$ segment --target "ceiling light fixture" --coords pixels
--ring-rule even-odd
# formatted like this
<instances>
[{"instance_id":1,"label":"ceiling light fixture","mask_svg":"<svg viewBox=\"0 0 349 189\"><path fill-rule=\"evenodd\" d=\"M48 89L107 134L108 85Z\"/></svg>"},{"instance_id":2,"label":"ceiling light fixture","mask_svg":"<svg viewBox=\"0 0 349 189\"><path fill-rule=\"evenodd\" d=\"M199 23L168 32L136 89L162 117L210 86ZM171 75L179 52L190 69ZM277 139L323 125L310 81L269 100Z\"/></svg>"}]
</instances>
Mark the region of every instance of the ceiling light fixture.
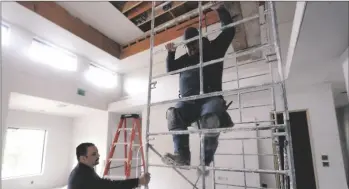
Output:
<instances>
[{"instance_id":1,"label":"ceiling light fixture","mask_svg":"<svg viewBox=\"0 0 349 189\"><path fill-rule=\"evenodd\" d=\"M95 66L91 64L88 69L85 73L84 75L86 80L96 86L106 88L115 88L117 85L117 76L116 74L101 68Z\"/></svg>"},{"instance_id":2,"label":"ceiling light fixture","mask_svg":"<svg viewBox=\"0 0 349 189\"><path fill-rule=\"evenodd\" d=\"M37 39L33 39L32 43L29 49L29 55L30 57L33 61L48 65L54 68L67 71L77 71L78 62L77 57L77 56L68 52L63 49L59 48Z\"/></svg>"}]
</instances>

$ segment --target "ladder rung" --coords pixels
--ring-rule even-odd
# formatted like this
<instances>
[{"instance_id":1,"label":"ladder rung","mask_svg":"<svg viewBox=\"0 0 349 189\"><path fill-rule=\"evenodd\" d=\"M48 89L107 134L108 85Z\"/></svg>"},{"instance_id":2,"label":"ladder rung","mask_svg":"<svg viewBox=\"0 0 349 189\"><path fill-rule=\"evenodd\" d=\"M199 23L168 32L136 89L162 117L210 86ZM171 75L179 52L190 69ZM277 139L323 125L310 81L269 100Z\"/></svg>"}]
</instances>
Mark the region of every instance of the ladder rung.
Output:
<instances>
[{"instance_id":1,"label":"ladder rung","mask_svg":"<svg viewBox=\"0 0 349 189\"><path fill-rule=\"evenodd\" d=\"M114 145L129 145L131 143L125 143L117 142L119 143L114 143ZM140 146L140 144L134 144L131 146L135 147L136 146Z\"/></svg>"},{"instance_id":2,"label":"ladder rung","mask_svg":"<svg viewBox=\"0 0 349 189\"><path fill-rule=\"evenodd\" d=\"M128 131L132 131L133 128L120 128L119 131L123 131L121 130ZM137 131L136 130L135 135L139 136L137 135L139 135Z\"/></svg>"},{"instance_id":3,"label":"ladder rung","mask_svg":"<svg viewBox=\"0 0 349 189\"><path fill-rule=\"evenodd\" d=\"M118 130L127 130L132 131L133 128L121 128Z\"/></svg>"},{"instance_id":4,"label":"ladder rung","mask_svg":"<svg viewBox=\"0 0 349 189\"><path fill-rule=\"evenodd\" d=\"M104 178L113 179L126 179L126 176L122 176L112 175L105 175Z\"/></svg>"},{"instance_id":5,"label":"ladder rung","mask_svg":"<svg viewBox=\"0 0 349 189\"><path fill-rule=\"evenodd\" d=\"M113 161L127 161L127 158L111 158L108 160ZM132 160L138 160L141 158L132 158Z\"/></svg>"}]
</instances>

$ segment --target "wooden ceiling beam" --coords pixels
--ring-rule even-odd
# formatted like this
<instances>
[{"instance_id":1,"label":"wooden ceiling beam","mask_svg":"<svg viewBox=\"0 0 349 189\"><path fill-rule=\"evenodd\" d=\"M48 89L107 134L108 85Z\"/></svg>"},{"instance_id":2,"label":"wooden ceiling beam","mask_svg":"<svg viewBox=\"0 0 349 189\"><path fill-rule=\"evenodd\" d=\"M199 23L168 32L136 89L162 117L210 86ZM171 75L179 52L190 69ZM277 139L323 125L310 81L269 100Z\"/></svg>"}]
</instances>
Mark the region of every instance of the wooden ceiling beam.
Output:
<instances>
[{"instance_id":1,"label":"wooden ceiling beam","mask_svg":"<svg viewBox=\"0 0 349 189\"><path fill-rule=\"evenodd\" d=\"M48 20L79 37L84 40L106 52L114 57L119 58L121 53L121 48L119 44L107 37L97 30L88 25L84 23L79 19L69 14L65 9L54 2L44 1L18 1L17 3L25 7Z\"/></svg>"},{"instance_id":2,"label":"wooden ceiling beam","mask_svg":"<svg viewBox=\"0 0 349 189\"><path fill-rule=\"evenodd\" d=\"M122 8L121 12L123 13L127 13L125 12L129 11L142 3L144 1L127 1Z\"/></svg>"},{"instance_id":3,"label":"wooden ceiling beam","mask_svg":"<svg viewBox=\"0 0 349 189\"><path fill-rule=\"evenodd\" d=\"M174 1L171 8L167 9L169 10L157 9L155 12L155 18L156 18L168 12L172 15L173 18L175 18L175 17L171 11L172 10L177 8L185 4L187 2L183 1ZM146 21L142 22L142 23L137 25L138 27L150 21L151 21L151 15L152 14L148 15L148 17Z\"/></svg>"},{"instance_id":4,"label":"wooden ceiling beam","mask_svg":"<svg viewBox=\"0 0 349 189\"><path fill-rule=\"evenodd\" d=\"M140 4L140 5L133 8L132 10L128 11L127 16L127 18L131 20L132 19L141 14L151 9L152 7L152 2L150 1L146 1ZM161 4L162 3L164 2L156 2L155 5L157 6Z\"/></svg>"},{"instance_id":5,"label":"wooden ceiling beam","mask_svg":"<svg viewBox=\"0 0 349 189\"><path fill-rule=\"evenodd\" d=\"M184 31L187 27L194 27L198 28L199 24L199 18L197 17L177 25L155 35L154 42L154 46L157 46L177 38L183 35ZM148 38L138 42L123 49L120 58L121 59L134 55L143 51L149 49L150 43L150 39L148 36ZM212 11L211 11L206 14L207 21L206 19L207 25L208 26L216 23L219 22L219 18L216 12ZM205 23L203 21L203 27L206 27Z\"/></svg>"}]
</instances>

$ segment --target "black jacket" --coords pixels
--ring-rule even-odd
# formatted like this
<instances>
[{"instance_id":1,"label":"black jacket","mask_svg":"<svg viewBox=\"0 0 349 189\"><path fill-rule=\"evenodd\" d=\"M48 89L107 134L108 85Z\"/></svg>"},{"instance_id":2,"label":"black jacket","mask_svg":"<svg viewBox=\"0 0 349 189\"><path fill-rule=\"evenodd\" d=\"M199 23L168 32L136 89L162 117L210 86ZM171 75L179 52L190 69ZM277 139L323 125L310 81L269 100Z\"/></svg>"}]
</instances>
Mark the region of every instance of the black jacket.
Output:
<instances>
[{"instance_id":1,"label":"black jacket","mask_svg":"<svg viewBox=\"0 0 349 189\"><path fill-rule=\"evenodd\" d=\"M98 176L94 170L94 169L84 164L80 163L72 170L72 171L69 177L68 184L68 189L132 189L138 187L139 183L139 179L132 179L116 181L112 181L107 179L103 179Z\"/></svg>"},{"instance_id":2,"label":"black jacket","mask_svg":"<svg viewBox=\"0 0 349 189\"><path fill-rule=\"evenodd\" d=\"M234 37L235 33L235 27L224 29L215 40L210 41L206 38L203 38L203 62L218 59L224 57L226 52ZM223 61L218 63L203 67L203 81L204 93L214 92L223 90L222 89ZM180 73L180 95L183 97L194 95L198 95L200 92L200 72L199 68ZM186 54L182 56L175 60L175 52L168 52L167 61L167 72L177 70L186 67L198 64L199 62L199 55L193 56L189 56ZM232 23L232 18L229 12L225 8L221 8L217 10L222 26Z\"/></svg>"}]
</instances>

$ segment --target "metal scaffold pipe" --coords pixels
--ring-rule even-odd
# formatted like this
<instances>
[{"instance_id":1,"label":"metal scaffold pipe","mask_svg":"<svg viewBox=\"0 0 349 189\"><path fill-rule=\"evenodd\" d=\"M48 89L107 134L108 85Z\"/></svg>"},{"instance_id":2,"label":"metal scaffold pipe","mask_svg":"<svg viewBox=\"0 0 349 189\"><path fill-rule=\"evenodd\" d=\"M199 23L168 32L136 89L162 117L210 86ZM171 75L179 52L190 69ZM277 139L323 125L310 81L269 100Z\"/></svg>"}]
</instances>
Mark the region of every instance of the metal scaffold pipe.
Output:
<instances>
[{"instance_id":1,"label":"metal scaffold pipe","mask_svg":"<svg viewBox=\"0 0 349 189\"><path fill-rule=\"evenodd\" d=\"M152 77L153 57L154 38L155 18L155 1L153 1L152 4L151 23L151 30L150 49L149 73L148 84L148 92L147 107L146 126L146 131L144 132L148 133L149 132L150 120L150 114L151 94L151 89ZM146 140L145 147L145 172L148 172L149 158L149 136L147 133L145 136L145 142ZM148 185L147 186L146 184L145 189L148 189Z\"/></svg>"},{"instance_id":2,"label":"metal scaffold pipe","mask_svg":"<svg viewBox=\"0 0 349 189\"><path fill-rule=\"evenodd\" d=\"M271 188L267 187L269 188L264 187L250 186L237 185L233 184L220 183L216 183L217 185L226 186L230 186L243 188L256 189L278 189L276 188Z\"/></svg>"},{"instance_id":3,"label":"metal scaffold pipe","mask_svg":"<svg viewBox=\"0 0 349 189\"><path fill-rule=\"evenodd\" d=\"M228 58L235 58L249 54L262 50L270 46L267 44L265 45L261 45L255 46L243 51L239 51L235 53L231 53L231 56L227 56L222 58L217 59L208 61L209 62L203 62L202 65L203 67L221 62ZM196 64L198 65L190 66L184 68L158 75L153 77L153 79L155 79L170 75L177 74L186 71L194 69L200 68L200 64Z\"/></svg>"},{"instance_id":4,"label":"metal scaffold pipe","mask_svg":"<svg viewBox=\"0 0 349 189\"><path fill-rule=\"evenodd\" d=\"M277 129L281 128L285 128L283 124L278 124L280 125L274 125L255 127L242 127L238 128L232 127L227 128L209 129L191 130L187 130L173 131L163 132L149 133L147 134L151 136L162 135L170 135L177 134L175 135L194 134L207 134L211 133L213 134L221 132L243 131L247 131L264 130L268 130L277 128Z\"/></svg>"},{"instance_id":5,"label":"metal scaffold pipe","mask_svg":"<svg viewBox=\"0 0 349 189\"><path fill-rule=\"evenodd\" d=\"M206 170L227 171L226 172L232 171L230 172L239 172L243 173L244 172L248 173L252 173L259 174L257 173L264 174L283 174L287 175L288 173L288 171L269 170L261 169L245 169L231 168L213 167L206 167ZM148 166L156 167L171 168L175 167L175 168L187 170L200 168L202 166L177 166L163 165L155 164L151 164Z\"/></svg>"},{"instance_id":6,"label":"metal scaffold pipe","mask_svg":"<svg viewBox=\"0 0 349 189\"><path fill-rule=\"evenodd\" d=\"M203 50L202 31L202 2L200 1L198 2L199 20L199 61L200 81L200 94L204 94L203 79ZM202 133L200 133L200 158L201 170L204 174L205 170L205 135ZM206 185L205 183L206 179L205 176L203 176L201 177L202 185L202 189L206 189Z\"/></svg>"},{"instance_id":7,"label":"metal scaffold pipe","mask_svg":"<svg viewBox=\"0 0 349 189\"><path fill-rule=\"evenodd\" d=\"M251 16L238 21L232 23L214 30L202 34L202 37L207 37L207 36L223 30L226 29L251 21L259 18L259 17L258 13L257 15ZM184 45L191 42L196 40L199 39L199 36L195 37L185 40L177 44L175 44L175 47L180 47L178 46ZM153 54L157 54L162 52L166 50L163 49L161 49L157 51ZM266 14L269 12L265 12L262 14Z\"/></svg>"},{"instance_id":8,"label":"metal scaffold pipe","mask_svg":"<svg viewBox=\"0 0 349 189\"><path fill-rule=\"evenodd\" d=\"M194 186L192 187L198 189L195 185L194 183L193 183L184 175L175 167L172 167L175 172L176 172L191 185ZM151 145L149 145L149 147L156 155L162 159L163 158L159 152Z\"/></svg>"},{"instance_id":9,"label":"metal scaffold pipe","mask_svg":"<svg viewBox=\"0 0 349 189\"><path fill-rule=\"evenodd\" d=\"M277 58L278 62L279 74L280 74L281 82L282 96L284 108L283 117L286 124L285 130L287 134L286 138L287 138L288 143L286 152L288 153L287 162L290 167L288 167L289 173L290 189L295 189L297 188L296 183L296 179L294 163L293 153L293 148L289 118L288 111L288 103L286 94L286 90L284 72L284 65L283 67L281 56L279 44L280 44L279 39L279 34L277 29L276 16L277 18L276 11L274 5L275 2L269 1L268 3L271 13L270 18L271 16L271 24L273 36L273 41Z\"/></svg>"},{"instance_id":10,"label":"metal scaffold pipe","mask_svg":"<svg viewBox=\"0 0 349 189\"><path fill-rule=\"evenodd\" d=\"M276 156L276 154L259 154L255 153L257 154L242 153L216 153L215 155L230 156L243 156L241 155L250 156Z\"/></svg>"},{"instance_id":11,"label":"metal scaffold pipe","mask_svg":"<svg viewBox=\"0 0 349 189\"><path fill-rule=\"evenodd\" d=\"M273 136L267 136L263 137L230 137L229 138L227 137L218 139L221 141L226 140L258 140L271 139L275 137Z\"/></svg>"},{"instance_id":12,"label":"metal scaffold pipe","mask_svg":"<svg viewBox=\"0 0 349 189\"><path fill-rule=\"evenodd\" d=\"M177 102L193 100L205 98L210 97L223 95L227 95L228 96L237 94L239 92L241 93L242 91L247 90L253 90L251 89L261 90L258 88L269 88L273 85L270 83L264 83L259 85L255 85L244 87L240 87L240 89L233 89L222 91L207 93L206 93L202 95L195 95L178 99L169 100L153 103L150 105L153 106L164 104L167 104ZM275 84L277 84L276 82Z\"/></svg>"},{"instance_id":13,"label":"metal scaffold pipe","mask_svg":"<svg viewBox=\"0 0 349 189\"><path fill-rule=\"evenodd\" d=\"M288 108L284 74L280 51L275 9L273 1L267 3L268 8L265 11L263 6L259 6L259 14L246 18L209 32L202 32L203 20L203 11L211 7L215 3L208 3L204 5L199 1L198 8L188 13L159 26L155 28L155 2L152 2L150 41L150 53L147 106L145 136L145 157L146 161L145 170L147 173L149 166L157 167L172 168L190 184L197 189L198 187L181 173L178 169L201 169L202 172L209 171L213 171L212 184L213 189L218 185L234 186L244 188L257 188L264 189L265 187L250 186L245 173L264 174L273 174L278 175L274 178L279 178L283 186L287 186L287 183L284 184L285 180L290 180L290 189L296 189L296 184L292 148L292 143L288 112ZM219 96L219 95L226 96L238 95L238 100L237 100L239 113L239 121L235 123L235 127L210 129L188 130L180 130L164 132L149 132L150 128L150 115L151 107L163 104L196 100L210 97ZM153 78L152 71L154 60L154 40L156 33L166 28L193 16L198 16L199 20L199 35L195 37L177 44L175 46L186 44L195 40L199 40L199 63L196 65L158 75ZM255 46L245 50L227 54L229 55L219 59L203 62L203 43L202 38L218 31L254 20L259 18L260 25L265 24L270 27L273 34L273 40L268 40L268 43ZM163 158L155 148L149 144L149 137L163 135L184 135L187 134L200 134L200 164L197 166L182 166L160 165L149 164L149 148L153 151L161 158ZM243 156L243 168L233 168L215 167L214 157L212 166L205 166L204 161L205 154L204 147L204 138L205 134L234 132L245 131L277 131L268 136L243 137L234 137L220 138L219 141L238 140L242 141L242 153L217 153L214 155L229 156ZM269 61L266 56L258 60L252 60L239 64L237 61L235 65L224 69L236 68L237 79L232 81L237 81L237 88L207 93L203 93L204 86L203 69L206 66L218 63L228 59L235 58L253 53L259 51L263 52L271 47L274 47L277 60ZM178 99L165 100L160 102L151 103L151 88L152 80L154 79L187 71L197 68L200 72L200 94ZM272 140L276 139L283 135L286 139L284 154L285 153L284 169L280 168L281 163L279 158L280 154L279 149L272 153L254 153L245 153L247 150L247 141L244 145L245 140L255 140L255 141L267 139ZM245 161L245 156L269 156L278 158L279 170L252 169L247 169L247 161ZM242 118L246 119L248 116L242 116L242 109L253 108L266 107L271 105L274 116L273 120L247 121L243 121ZM224 184L215 182L215 174L217 171L240 172L244 174L244 185ZM259 62L259 60L269 64L269 73L263 73L246 77L239 77L239 67L246 64L250 64ZM242 105L241 97L243 94L260 92L269 90L271 93L271 103ZM283 113L285 124L277 124L276 113L275 86L280 87L282 95L284 108ZM267 83L253 84L249 86L241 86L240 81L241 80L270 74L270 82ZM281 81L275 81L271 62L277 62ZM200 188L206 189L205 177L201 177L202 185ZM266 14L269 19L265 19ZM256 124L251 126L248 124ZM283 180L281 178L288 178Z\"/></svg>"}]
</instances>

